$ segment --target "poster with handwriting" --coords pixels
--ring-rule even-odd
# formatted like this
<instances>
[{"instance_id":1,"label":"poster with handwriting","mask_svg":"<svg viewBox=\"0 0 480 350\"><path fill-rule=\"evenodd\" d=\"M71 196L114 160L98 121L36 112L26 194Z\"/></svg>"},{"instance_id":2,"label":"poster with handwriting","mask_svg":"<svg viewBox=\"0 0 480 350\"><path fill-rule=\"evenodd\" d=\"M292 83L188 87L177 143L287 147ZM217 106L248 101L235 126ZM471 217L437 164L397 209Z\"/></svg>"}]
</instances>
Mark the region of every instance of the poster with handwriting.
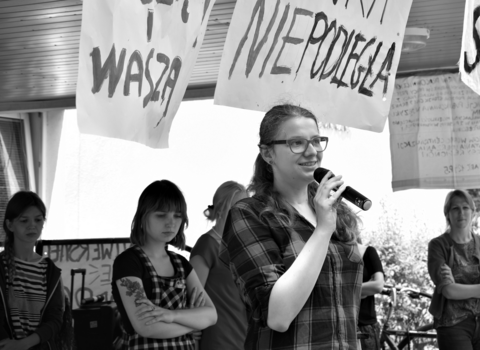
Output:
<instances>
[{"instance_id":1,"label":"poster with handwriting","mask_svg":"<svg viewBox=\"0 0 480 350\"><path fill-rule=\"evenodd\" d=\"M65 290L68 296L70 296L71 284L71 269L86 268L84 298L102 295L106 301L113 300L111 293L112 270L113 262L117 255L129 247L131 243L111 243L81 244L73 243L64 245L48 245L44 247L44 252L62 271L61 275ZM77 308L81 301L82 274L75 274L72 308Z\"/></svg>"},{"instance_id":2,"label":"poster with handwriting","mask_svg":"<svg viewBox=\"0 0 480 350\"><path fill-rule=\"evenodd\" d=\"M480 97L462 82L458 73L426 77L413 77L397 79L389 119L392 166L392 187L394 191L416 188L431 189L476 188L480 187Z\"/></svg>"},{"instance_id":3,"label":"poster with handwriting","mask_svg":"<svg viewBox=\"0 0 480 350\"><path fill-rule=\"evenodd\" d=\"M199 50L202 43L209 15L215 0L200 0L196 1L182 0L83 0L83 6L76 102L78 113L78 123L80 132L129 140L144 144L153 148L168 148L168 136L173 119L183 98Z\"/></svg>"},{"instance_id":4,"label":"poster with handwriting","mask_svg":"<svg viewBox=\"0 0 480 350\"><path fill-rule=\"evenodd\" d=\"M480 62L480 34L476 27L480 14L480 0L466 0L465 7L464 21L461 52L459 63L459 70L461 74L462 81L474 91L478 94L480 94L480 67L477 66Z\"/></svg>"},{"instance_id":5,"label":"poster with handwriting","mask_svg":"<svg viewBox=\"0 0 480 350\"><path fill-rule=\"evenodd\" d=\"M307 0L254 0L237 2L225 44L215 95L216 104L261 111L266 111L277 104L286 102L303 106L311 110L321 122L338 124L378 132L383 130L387 118L406 25L412 0L397 1L381 0L340 1L336 0L315 1Z\"/></svg>"}]
</instances>

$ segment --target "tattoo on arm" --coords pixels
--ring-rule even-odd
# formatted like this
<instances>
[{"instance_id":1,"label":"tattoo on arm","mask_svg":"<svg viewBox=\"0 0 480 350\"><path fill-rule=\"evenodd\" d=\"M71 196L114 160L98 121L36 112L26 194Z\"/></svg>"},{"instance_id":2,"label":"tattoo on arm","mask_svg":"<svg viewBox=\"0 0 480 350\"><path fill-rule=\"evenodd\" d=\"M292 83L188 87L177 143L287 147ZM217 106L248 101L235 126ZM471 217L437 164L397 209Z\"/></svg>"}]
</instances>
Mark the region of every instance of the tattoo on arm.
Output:
<instances>
[{"instance_id":1,"label":"tattoo on arm","mask_svg":"<svg viewBox=\"0 0 480 350\"><path fill-rule=\"evenodd\" d=\"M141 299L142 300L148 299L147 298L145 292L143 288L140 284L140 283L135 281L135 282L132 281L127 278L121 278L120 281L121 281L120 285L126 287L127 291L127 293L126 291L127 296L134 296L135 300L136 307L140 306Z\"/></svg>"}]
</instances>

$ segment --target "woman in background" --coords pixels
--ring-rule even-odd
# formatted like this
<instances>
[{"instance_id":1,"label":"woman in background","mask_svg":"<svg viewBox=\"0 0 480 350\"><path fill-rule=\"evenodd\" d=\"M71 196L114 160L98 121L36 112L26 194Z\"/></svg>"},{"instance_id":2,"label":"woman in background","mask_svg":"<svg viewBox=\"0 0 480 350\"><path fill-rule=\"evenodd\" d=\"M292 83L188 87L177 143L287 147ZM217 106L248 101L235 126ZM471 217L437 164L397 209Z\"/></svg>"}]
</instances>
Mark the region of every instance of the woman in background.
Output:
<instances>
[{"instance_id":1,"label":"woman in background","mask_svg":"<svg viewBox=\"0 0 480 350\"><path fill-rule=\"evenodd\" d=\"M254 192L253 197L237 202L232 208L226 223L223 238L227 249L220 252L220 259L230 266L237 283L245 291L249 326L244 349L326 349L357 349L357 325L360 300L363 264L356 243L357 217L340 198L345 188L340 175L329 178L331 171L318 183L313 178L314 171L319 167L328 141L326 137L320 136L316 117L309 111L299 106L279 105L267 112L260 125L259 155L256 160L254 174L248 190Z\"/></svg>"},{"instance_id":2,"label":"woman in background","mask_svg":"<svg viewBox=\"0 0 480 350\"><path fill-rule=\"evenodd\" d=\"M200 350L220 349L243 350L247 324L245 309L237 287L228 268L220 262L218 256L226 219L231 206L247 196L245 187L233 181L226 181L216 191L213 198L213 205L209 205L204 214L208 219L216 224L198 239L190 255L190 261L207 293L211 298L218 314L218 321L215 325L205 329L202 333L200 344Z\"/></svg>"},{"instance_id":3,"label":"woman in background","mask_svg":"<svg viewBox=\"0 0 480 350\"><path fill-rule=\"evenodd\" d=\"M145 188L139 199L137 210L133 219L130 238L133 245L116 257L113 266L112 293L121 314L124 328L123 349L162 349L193 350L195 346L192 331L200 330L215 324L217 316L213 304L208 296L204 293L205 305L195 303L195 291L203 292L203 288L195 272L184 257L168 250L166 245L170 244L180 249L184 249L185 245L184 229L188 222L186 202L182 193L175 184L167 180L154 182ZM190 295L190 308L186 301Z\"/></svg>"},{"instance_id":4,"label":"woman in background","mask_svg":"<svg viewBox=\"0 0 480 350\"><path fill-rule=\"evenodd\" d=\"M358 247L364 263L363 278L361 296L362 298L360 308L358 325L360 333L368 334L368 338L361 339L361 350L380 350L380 326L377 320L375 308L375 295L382 292L384 285L384 273L382 264L375 248L371 246L366 246L359 244Z\"/></svg>"},{"instance_id":5,"label":"woman in background","mask_svg":"<svg viewBox=\"0 0 480 350\"><path fill-rule=\"evenodd\" d=\"M428 272L435 285L435 290L429 310L434 317L434 326L437 332L438 345L440 350L455 349L467 350L472 349L480 349L480 236L473 232L472 225L475 215L475 204L471 196L465 190L455 190L448 193L444 206L444 213L447 224L447 229L445 233L431 240L428 247Z\"/></svg>"},{"instance_id":6,"label":"woman in background","mask_svg":"<svg viewBox=\"0 0 480 350\"><path fill-rule=\"evenodd\" d=\"M35 192L21 191L13 195L7 205L3 225L5 233L4 251L0 255L0 292L2 299L0 303L0 350L20 350L34 348L57 349L54 339L61 331L64 309L64 297L60 271L51 260L36 253L34 249L37 241L41 235L46 217L46 208L43 202Z\"/></svg>"}]
</instances>

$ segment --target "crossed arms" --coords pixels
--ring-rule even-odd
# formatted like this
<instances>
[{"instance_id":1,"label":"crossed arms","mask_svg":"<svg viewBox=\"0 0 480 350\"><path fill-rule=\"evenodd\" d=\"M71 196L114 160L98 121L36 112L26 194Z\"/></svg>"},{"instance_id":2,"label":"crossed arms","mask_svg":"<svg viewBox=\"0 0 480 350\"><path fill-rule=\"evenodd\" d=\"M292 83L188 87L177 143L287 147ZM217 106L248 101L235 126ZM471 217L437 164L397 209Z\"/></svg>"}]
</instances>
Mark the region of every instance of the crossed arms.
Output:
<instances>
[{"instance_id":1,"label":"crossed arms","mask_svg":"<svg viewBox=\"0 0 480 350\"><path fill-rule=\"evenodd\" d=\"M201 330L215 324L217 320L217 316L215 308L212 302L204 290L194 270L193 269L187 278L186 282L190 308L173 310L161 308L153 304L147 297L144 290L141 278L131 276L118 279L116 282L119 292L128 317L136 333L143 337L149 338L164 339L176 337L189 333L196 330ZM196 297L196 291L204 295L203 300Z\"/></svg>"}]
</instances>

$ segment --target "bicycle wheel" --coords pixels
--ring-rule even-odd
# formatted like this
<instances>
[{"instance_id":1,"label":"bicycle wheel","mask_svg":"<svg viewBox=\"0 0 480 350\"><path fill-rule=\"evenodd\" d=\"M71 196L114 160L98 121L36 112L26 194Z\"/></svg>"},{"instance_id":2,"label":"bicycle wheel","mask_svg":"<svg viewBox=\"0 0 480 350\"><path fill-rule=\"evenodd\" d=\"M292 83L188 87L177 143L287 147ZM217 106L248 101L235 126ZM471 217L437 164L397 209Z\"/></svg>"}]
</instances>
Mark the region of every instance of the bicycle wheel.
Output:
<instances>
[{"instance_id":1,"label":"bicycle wheel","mask_svg":"<svg viewBox=\"0 0 480 350\"><path fill-rule=\"evenodd\" d=\"M411 337L406 336L399 342L398 347L399 350L404 349L408 349L408 343L414 339L415 338L424 338L421 336L409 336ZM428 324L420 327L416 329L416 331L421 332L426 332L434 329L433 326L433 322L432 324ZM432 332L432 336L434 334L436 334Z\"/></svg>"}]
</instances>

